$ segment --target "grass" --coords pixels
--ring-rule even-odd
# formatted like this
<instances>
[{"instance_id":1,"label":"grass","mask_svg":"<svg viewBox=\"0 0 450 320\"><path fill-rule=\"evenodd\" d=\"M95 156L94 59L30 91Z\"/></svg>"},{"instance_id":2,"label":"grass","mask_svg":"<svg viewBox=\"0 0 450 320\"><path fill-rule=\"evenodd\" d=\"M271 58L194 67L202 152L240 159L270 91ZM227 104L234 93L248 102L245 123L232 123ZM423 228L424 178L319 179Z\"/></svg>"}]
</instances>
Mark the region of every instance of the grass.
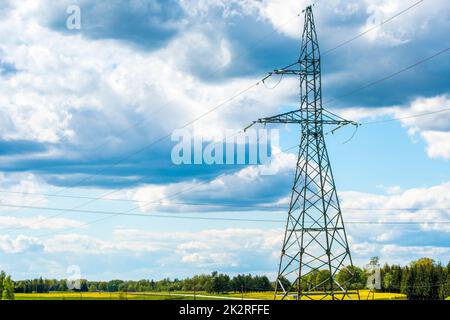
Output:
<instances>
[{"instance_id":1,"label":"grass","mask_svg":"<svg viewBox=\"0 0 450 320\"><path fill-rule=\"evenodd\" d=\"M17 300L194 300L194 292L175 292L171 293L167 292L126 293L114 293L92 292L83 293L65 292L56 292L52 293L15 294ZM242 298L249 299L273 300L273 292L265 292L247 293L243 295L239 293L217 294L212 294L204 292L197 292L195 298L198 300L222 300ZM394 293L375 293L374 300L406 299L405 295ZM369 291L361 290L360 295L361 300L371 300L372 296L369 297ZM324 297L323 296L317 295L313 298L318 300ZM357 299L356 294L351 294L351 298Z\"/></svg>"}]
</instances>

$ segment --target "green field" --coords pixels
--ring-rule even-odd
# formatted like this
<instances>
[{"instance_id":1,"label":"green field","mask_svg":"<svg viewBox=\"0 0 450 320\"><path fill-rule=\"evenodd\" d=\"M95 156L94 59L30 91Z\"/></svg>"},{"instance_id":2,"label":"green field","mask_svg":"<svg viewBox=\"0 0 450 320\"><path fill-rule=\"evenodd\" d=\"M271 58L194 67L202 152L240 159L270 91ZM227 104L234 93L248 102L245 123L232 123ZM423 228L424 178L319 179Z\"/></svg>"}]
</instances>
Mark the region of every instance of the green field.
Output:
<instances>
[{"instance_id":1,"label":"green field","mask_svg":"<svg viewBox=\"0 0 450 320\"><path fill-rule=\"evenodd\" d=\"M260 300L273 300L273 292L249 293L243 295L239 293L217 294L212 294L204 292L198 292L194 294L194 292L156 292L134 293L114 293L92 292L81 293L65 292L57 292L53 293L16 294L16 300L195 300L241 300L239 299L249 300L253 299ZM393 293L375 293L374 300L406 299L405 295ZM361 300L372 299L368 291L362 290L360 293ZM319 300L323 296L318 295L314 298ZM356 294L352 294L353 299L357 298Z\"/></svg>"}]
</instances>

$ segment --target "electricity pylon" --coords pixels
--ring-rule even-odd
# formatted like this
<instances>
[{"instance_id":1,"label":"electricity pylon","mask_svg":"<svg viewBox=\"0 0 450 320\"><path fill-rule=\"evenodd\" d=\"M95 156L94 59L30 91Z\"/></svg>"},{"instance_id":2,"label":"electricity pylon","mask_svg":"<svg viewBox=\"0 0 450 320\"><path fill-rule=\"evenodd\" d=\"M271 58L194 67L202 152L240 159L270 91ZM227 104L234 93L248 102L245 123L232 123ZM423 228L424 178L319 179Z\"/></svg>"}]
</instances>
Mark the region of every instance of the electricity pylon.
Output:
<instances>
[{"instance_id":1,"label":"electricity pylon","mask_svg":"<svg viewBox=\"0 0 450 320\"><path fill-rule=\"evenodd\" d=\"M344 119L322 108L321 73L321 60L311 5L305 9L305 23L303 32L300 58L297 62L281 70L276 70L269 74L290 75L300 76L300 109L258 120L252 124L301 124L301 139L295 177L290 202L276 285L275 299L301 299L317 297L324 299L350 299L347 287L353 276L352 261L341 211L324 137L324 126L329 125L339 127L355 123ZM336 277L340 271L343 279L340 284Z\"/></svg>"}]
</instances>

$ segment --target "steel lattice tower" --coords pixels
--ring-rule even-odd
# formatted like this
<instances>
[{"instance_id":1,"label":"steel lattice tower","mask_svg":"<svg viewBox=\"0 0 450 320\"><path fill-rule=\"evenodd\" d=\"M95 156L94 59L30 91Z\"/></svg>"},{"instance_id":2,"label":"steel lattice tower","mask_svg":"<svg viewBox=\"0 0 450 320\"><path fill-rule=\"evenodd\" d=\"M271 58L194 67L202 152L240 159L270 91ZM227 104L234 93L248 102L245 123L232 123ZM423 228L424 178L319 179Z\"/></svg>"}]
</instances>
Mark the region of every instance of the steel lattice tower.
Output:
<instances>
[{"instance_id":1,"label":"steel lattice tower","mask_svg":"<svg viewBox=\"0 0 450 320\"><path fill-rule=\"evenodd\" d=\"M343 220L324 137L324 125L340 126L354 123L341 118L322 108L321 71L321 60L311 5L305 9L305 22L302 40L300 57L297 62L281 70L275 70L272 74L287 74L300 76L300 109L275 116L261 119L253 122L266 124L271 123L293 123L301 125L301 140L290 204L281 255L276 288L275 298L305 299L320 294L322 298L342 299L349 298L347 283L338 283L336 276L339 271L349 272L348 282L351 278L352 262Z\"/></svg>"}]
</instances>

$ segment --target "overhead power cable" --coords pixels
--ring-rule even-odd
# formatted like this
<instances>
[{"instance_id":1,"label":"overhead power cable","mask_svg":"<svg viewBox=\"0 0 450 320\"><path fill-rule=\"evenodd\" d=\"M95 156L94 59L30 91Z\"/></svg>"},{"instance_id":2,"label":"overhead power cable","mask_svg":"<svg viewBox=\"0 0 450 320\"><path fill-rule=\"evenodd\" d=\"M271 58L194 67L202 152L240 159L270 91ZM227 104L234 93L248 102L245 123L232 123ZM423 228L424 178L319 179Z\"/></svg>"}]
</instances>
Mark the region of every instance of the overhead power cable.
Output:
<instances>
[{"instance_id":1,"label":"overhead power cable","mask_svg":"<svg viewBox=\"0 0 450 320\"><path fill-rule=\"evenodd\" d=\"M422 59L417 62L389 75L374 81L357 89L351 91L347 93L340 97L333 99L329 101L325 102L325 104L329 103L340 98L349 96L367 88L378 84L382 82L390 79L400 74L447 52L450 48L446 48L426 58ZM193 120L189 122L179 129L186 128L195 122L213 112L232 100L259 85L263 80L261 80L243 90L239 92L235 95L220 104L209 110ZM119 191L117 190L113 190L105 195L89 201L74 208L77 209L83 207L96 201L101 199L103 197L107 197ZM155 141L131 155L128 157L130 157L149 148L155 144L165 139L172 134L169 134ZM117 165L124 160L120 160L120 162L116 162ZM415 116L425 116L423 114ZM394 120L388 120L385 122L392 121ZM441 113L445 110L440 110ZM365 123L368 124L374 124L372 123ZM437 114L437 111L433 112ZM432 114L431 112L427 114ZM365 125L364 123L361 125Z\"/></svg>"},{"instance_id":2,"label":"overhead power cable","mask_svg":"<svg viewBox=\"0 0 450 320\"><path fill-rule=\"evenodd\" d=\"M327 101L323 104L328 104L337 100L344 98L371 87L390 79L411 69L420 65L449 51L450 47L446 47L448 48L443 49L432 55L418 61L408 66L397 71L386 76L371 82L354 90L352 90L344 94Z\"/></svg>"},{"instance_id":3,"label":"overhead power cable","mask_svg":"<svg viewBox=\"0 0 450 320\"><path fill-rule=\"evenodd\" d=\"M383 21L379 24L369 29L362 33L358 34L352 38L345 41L330 49L326 51L323 55L327 54L337 49L350 43L360 37L372 31L390 21L391 21L419 4L425 0L421 0L391 17ZM85 177L71 185L62 188L56 193L60 193L65 190L69 188L77 186L87 181L92 175L95 176L103 172L105 170L101 170L87 177ZM259 38L251 43L251 45L257 44L264 41L274 34L278 32L275 28L272 31ZM123 133L129 130L146 121L150 117L144 117L128 129L126 129ZM291 22L292 20L301 16L301 14L297 14L286 20L281 26L283 26ZM131 157L146 150L148 148L143 148L130 154ZM167 103L150 115L152 116L165 108L169 103ZM245 50L234 59L237 59L248 53ZM207 77L214 75L218 71L214 69L214 71L208 74ZM108 143L106 142L97 146L95 149L98 149ZM129 158L129 157L125 157L118 161L123 161ZM117 165L117 163L113 163L112 166ZM163 137L162 140L166 139L168 137ZM106 169L110 168L109 165Z\"/></svg>"},{"instance_id":4,"label":"overhead power cable","mask_svg":"<svg viewBox=\"0 0 450 320\"><path fill-rule=\"evenodd\" d=\"M186 128L194 123L212 113L239 96L246 93L248 91L257 86L267 78L266 76L263 80L259 81L236 94L222 103L209 110L203 114L178 129ZM142 152L148 149L152 146L168 138L172 134L168 134L158 139L157 139L150 144L122 158L110 165L96 173L82 179L81 183L86 181L93 177L98 175L105 170L111 167L115 166L137 154ZM354 93L358 91L386 80L419 64L429 60L440 54L444 53L442 52L435 55L406 68L396 73L375 82L353 91L347 94L347 96ZM93 202L101 199L103 197L99 197L77 207L82 207ZM117 189L105 195L108 196L113 193L117 192ZM63 188L65 189L73 187L79 183ZM445 50L444 51L448 50L448 48Z\"/></svg>"},{"instance_id":5,"label":"overhead power cable","mask_svg":"<svg viewBox=\"0 0 450 320\"><path fill-rule=\"evenodd\" d=\"M232 221L255 222L285 222L285 220L275 219L250 219L234 218L212 217L189 216L185 215L173 215L149 214L130 212L126 211L122 212L117 212L97 210L83 210L79 209L77 210L60 208L46 207L39 207L22 205L4 204L0 204L1 207L16 208L20 208L36 210L61 211L89 214L98 214L111 216L132 216L152 218L171 218L176 219L199 220L224 221ZM436 224L446 224L450 223L450 220L443 220L439 221L434 221L349 221L345 223L354 224L361 224L400 225L404 224L409 225L425 224L429 223Z\"/></svg>"},{"instance_id":6,"label":"overhead power cable","mask_svg":"<svg viewBox=\"0 0 450 320\"><path fill-rule=\"evenodd\" d=\"M117 202L140 203L146 205L152 205L152 207L161 207L161 208L175 205L199 207L208 207L244 209L265 210L285 210L288 205L257 205L233 203L221 203L191 202L173 202L163 203L161 202L169 199L149 201L120 198L101 198L100 200ZM450 210L450 207L415 207L389 208L359 207L342 207L342 210L349 211L443 211ZM0 190L0 193L15 194L37 196L44 196L60 198L76 199L99 200L98 198L85 196L77 196L55 195L41 193ZM298 148L297 144L294 148ZM211 181L207 181L208 184Z\"/></svg>"},{"instance_id":7,"label":"overhead power cable","mask_svg":"<svg viewBox=\"0 0 450 320\"><path fill-rule=\"evenodd\" d=\"M129 157L125 157L121 159L119 163L114 163L105 167L101 170L94 173L86 177L84 177L76 181L72 184L61 188L55 192L57 195L68 189L74 187L78 186L89 180L91 177L99 175L107 169L115 166L125 160L141 152L146 150L148 148L143 148L132 153ZM171 100L163 105L155 111L150 113L148 116L141 118L136 122L129 127L121 131L120 136L132 129L137 127L142 124L149 119L153 118L157 114L163 110L169 105ZM261 43L268 39L272 35L278 32L274 27L274 29L254 41L250 41L250 46ZM282 26L286 25L296 18L300 17L300 14L296 14L288 19L280 25ZM92 148L94 150L100 150L104 146L108 144L108 141L102 142L104 143L99 144ZM243 51L233 59L236 60L248 54L249 51ZM219 67L206 75L206 78L210 77L219 72ZM167 138L168 137L163 137L161 141Z\"/></svg>"},{"instance_id":8,"label":"overhead power cable","mask_svg":"<svg viewBox=\"0 0 450 320\"><path fill-rule=\"evenodd\" d=\"M366 30L347 40L342 42L334 47L331 48L322 53L322 56L326 55L342 47L373 31L378 28L391 21L415 7L424 2L426 0L421 0L416 2L410 6L399 12L389 18L374 26L369 28Z\"/></svg>"},{"instance_id":9,"label":"overhead power cable","mask_svg":"<svg viewBox=\"0 0 450 320\"><path fill-rule=\"evenodd\" d=\"M355 93L360 91L366 88L390 79L399 74L417 66L438 56L448 51L450 48L447 48L436 53L409 66L391 74L368 84L351 91L342 96L348 96ZM186 127L201 118L205 116L219 108L228 102L234 99L238 96L248 91L252 88L259 85L262 82L260 81L247 88L241 91L235 95L224 102L193 120L185 125L181 129ZM437 113L442 112L450 111L450 108L441 110L419 114L408 116L401 119L411 118L415 117L419 117ZM364 125L387 122L401 120L399 119L389 119L387 120L377 121L362 123ZM92 199L92 201L100 200L112 194L117 192L123 189L118 189L108 193L105 195ZM163 139L164 139L171 135L169 134L158 140L153 143L156 143ZM335 98L335 99L326 102L324 103L329 103L339 98ZM297 145L288 149L287 151L297 147ZM152 144L145 147L147 149L154 144ZM84 206L93 202L88 202L90 203L82 204ZM143 148L142 150L138 152L142 152Z\"/></svg>"}]
</instances>

